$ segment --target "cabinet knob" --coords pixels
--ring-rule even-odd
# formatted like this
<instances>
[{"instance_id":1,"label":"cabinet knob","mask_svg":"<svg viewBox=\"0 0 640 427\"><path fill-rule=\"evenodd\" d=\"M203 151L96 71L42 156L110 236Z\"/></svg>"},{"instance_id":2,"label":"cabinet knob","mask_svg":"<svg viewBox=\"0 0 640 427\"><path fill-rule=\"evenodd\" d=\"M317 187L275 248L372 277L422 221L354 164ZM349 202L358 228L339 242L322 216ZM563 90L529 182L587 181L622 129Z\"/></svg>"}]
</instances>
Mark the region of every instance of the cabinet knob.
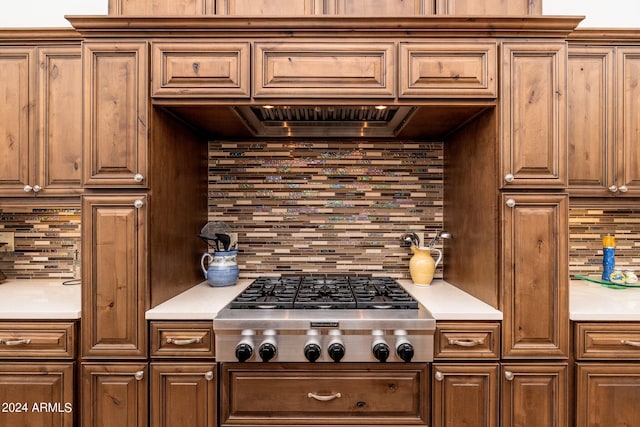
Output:
<instances>
[{"instance_id":1,"label":"cabinet knob","mask_svg":"<svg viewBox=\"0 0 640 427\"><path fill-rule=\"evenodd\" d=\"M144 206L144 202L141 200L139 199L134 201L134 207L138 209L142 208Z\"/></svg>"},{"instance_id":2,"label":"cabinet knob","mask_svg":"<svg viewBox=\"0 0 640 427\"><path fill-rule=\"evenodd\" d=\"M40 192L42 189L42 187L36 184L36 185L33 186L33 191L36 193Z\"/></svg>"},{"instance_id":3,"label":"cabinet knob","mask_svg":"<svg viewBox=\"0 0 640 427\"><path fill-rule=\"evenodd\" d=\"M508 207L512 208L516 206L516 201L513 199L507 199L506 204Z\"/></svg>"},{"instance_id":4,"label":"cabinet knob","mask_svg":"<svg viewBox=\"0 0 640 427\"><path fill-rule=\"evenodd\" d=\"M143 181L144 180L144 176L143 175L139 173L134 175L134 181L139 183Z\"/></svg>"},{"instance_id":5,"label":"cabinet knob","mask_svg":"<svg viewBox=\"0 0 640 427\"><path fill-rule=\"evenodd\" d=\"M509 371L505 371L504 375L506 380L511 381L513 380L515 376L514 376L513 372Z\"/></svg>"},{"instance_id":6,"label":"cabinet knob","mask_svg":"<svg viewBox=\"0 0 640 427\"><path fill-rule=\"evenodd\" d=\"M444 375L440 371L436 371L435 374L435 379L438 381L442 381L444 379Z\"/></svg>"},{"instance_id":7,"label":"cabinet knob","mask_svg":"<svg viewBox=\"0 0 640 427\"><path fill-rule=\"evenodd\" d=\"M514 181L515 180L515 176L512 174L506 174L504 178L505 182L510 183Z\"/></svg>"},{"instance_id":8,"label":"cabinet knob","mask_svg":"<svg viewBox=\"0 0 640 427\"><path fill-rule=\"evenodd\" d=\"M24 191L27 192L31 192L33 189L33 187L29 185L25 185L23 188Z\"/></svg>"},{"instance_id":9,"label":"cabinet knob","mask_svg":"<svg viewBox=\"0 0 640 427\"><path fill-rule=\"evenodd\" d=\"M135 379L139 381L143 379L144 377L144 371L140 370L142 371L137 371L134 375Z\"/></svg>"},{"instance_id":10,"label":"cabinet knob","mask_svg":"<svg viewBox=\"0 0 640 427\"><path fill-rule=\"evenodd\" d=\"M207 371L204 376L207 381L209 381L213 380L214 376L213 372L211 371Z\"/></svg>"},{"instance_id":11,"label":"cabinet knob","mask_svg":"<svg viewBox=\"0 0 640 427\"><path fill-rule=\"evenodd\" d=\"M620 186L618 190L623 193L626 193L628 191L628 187L625 185L621 185L623 186Z\"/></svg>"},{"instance_id":12,"label":"cabinet knob","mask_svg":"<svg viewBox=\"0 0 640 427\"><path fill-rule=\"evenodd\" d=\"M608 188L608 190L613 193L614 193L618 191L618 187L615 185L613 185Z\"/></svg>"}]
</instances>

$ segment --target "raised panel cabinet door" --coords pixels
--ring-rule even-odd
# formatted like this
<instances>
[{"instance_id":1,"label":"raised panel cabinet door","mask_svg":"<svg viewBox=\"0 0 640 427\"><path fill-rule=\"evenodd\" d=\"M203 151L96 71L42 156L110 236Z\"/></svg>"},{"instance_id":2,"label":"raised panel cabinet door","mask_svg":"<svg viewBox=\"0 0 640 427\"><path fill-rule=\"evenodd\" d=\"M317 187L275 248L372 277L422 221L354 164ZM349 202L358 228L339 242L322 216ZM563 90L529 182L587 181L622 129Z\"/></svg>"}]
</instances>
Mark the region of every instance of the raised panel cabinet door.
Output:
<instances>
[{"instance_id":1,"label":"raised panel cabinet door","mask_svg":"<svg viewBox=\"0 0 640 427\"><path fill-rule=\"evenodd\" d=\"M542 15L542 0L485 0L481 1L475 0L436 0L438 14L447 15L472 15L479 16L488 15L492 16L499 15Z\"/></svg>"},{"instance_id":2,"label":"raised panel cabinet door","mask_svg":"<svg viewBox=\"0 0 640 427\"><path fill-rule=\"evenodd\" d=\"M77 410L74 399L74 376L75 362L53 363L33 363L9 362L3 361L0 365L0 416L0 426L22 426L73 427L75 414Z\"/></svg>"},{"instance_id":3,"label":"raised panel cabinet door","mask_svg":"<svg viewBox=\"0 0 640 427\"><path fill-rule=\"evenodd\" d=\"M216 15L256 16L300 16L319 15L323 13L323 0L215 0L216 8L215 6Z\"/></svg>"},{"instance_id":4,"label":"raised panel cabinet door","mask_svg":"<svg viewBox=\"0 0 640 427\"><path fill-rule=\"evenodd\" d=\"M84 92L84 151L83 180L85 186L132 187L146 187L147 150L148 138L148 48L146 42L120 42L116 43L86 42L83 46Z\"/></svg>"},{"instance_id":5,"label":"raised panel cabinet door","mask_svg":"<svg viewBox=\"0 0 640 427\"><path fill-rule=\"evenodd\" d=\"M210 427L217 426L217 367L215 363L189 363L185 362L161 363L153 362L151 366L151 426L155 427L174 426L187 426Z\"/></svg>"},{"instance_id":6,"label":"raised panel cabinet door","mask_svg":"<svg viewBox=\"0 0 640 427\"><path fill-rule=\"evenodd\" d=\"M214 4L214 0L109 0L108 5L108 11L109 15L139 16L188 16L213 15L215 11Z\"/></svg>"},{"instance_id":7,"label":"raised panel cabinet door","mask_svg":"<svg viewBox=\"0 0 640 427\"><path fill-rule=\"evenodd\" d=\"M80 397L81 423L82 427L104 427L108 426L121 427L148 427L148 367L146 363L82 363L81 368Z\"/></svg>"},{"instance_id":8,"label":"raised panel cabinet door","mask_svg":"<svg viewBox=\"0 0 640 427\"><path fill-rule=\"evenodd\" d=\"M31 183L32 175L30 158L33 148L34 130L35 48L1 47L0 52L0 189L4 195L7 191L21 195L26 195L24 188Z\"/></svg>"},{"instance_id":9,"label":"raised panel cabinet door","mask_svg":"<svg viewBox=\"0 0 640 427\"><path fill-rule=\"evenodd\" d=\"M82 199L83 257L83 277L82 300L83 321L81 350L83 358L100 357L145 357L147 353L147 334L144 314L147 307L147 233L148 199L143 195L122 195L87 196Z\"/></svg>"},{"instance_id":10,"label":"raised panel cabinet door","mask_svg":"<svg viewBox=\"0 0 640 427\"><path fill-rule=\"evenodd\" d=\"M51 194L80 192L81 183L82 134L82 66L80 45L69 47L44 47L38 49L38 106L37 137L38 155L36 184L42 187L42 194Z\"/></svg>"},{"instance_id":11,"label":"raised panel cabinet door","mask_svg":"<svg viewBox=\"0 0 640 427\"><path fill-rule=\"evenodd\" d=\"M502 279L503 287L503 327L502 358L567 358L569 353L569 313L568 296L569 292L568 249L568 196L564 194L502 194L503 247Z\"/></svg>"},{"instance_id":12,"label":"raised panel cabinet door","mask_svg":"<svg viewBox=\"0 0 640 427\"><path fill-rule=\"evenodd\" d=\"M629 426L635 426L640 418L640 371L640 365L636 364L598 363L577 363L576 368L576 427Z\"/></svg>"},{"instance_id":13,"label":"raised panel cabinet door","mask_svg":"<svg viewBox=\"0 0 640 427\"><path fill-rule=\"evenodd\" d=\"M614 101L614 49L609 47L574 47L569 49L567 86L568 110L568 178L569 188L572 193L594 195L610 195L608 187L614 184L615 146Z\"/></svg>"},{"instance_id":14,"label":"raised panel cabinet door","mask_svg":"<svg viewBox=\"0 0 640 427\"><path fill-rule=\"evenodd\" d=\"M502 50L503 71L501 88L502 152L501 157L502 187L537 188L565 188L567 183L566 86L566 69L567 53L566 42L548 42L539 44L503 43Z\"/></svg>"},{"instance_id":15,"label":"raised panel cabinet door","mask_svg":"<svg viewBox=\"0 0 640 427\"><path fill-rule=\"evenodd\" d=\"M568 377L566 364L546 364L503 364L502 369L501 396L501 427L535 426L556 427L567 427L569 422L568 405Z\"/></svg>"},{"instance_id":16,"label":"raised panel cabinet door","mask_svg":"<svg viewBox=\"0 0 640 427\"><path fill-rule=\"evenodd\" d=\"M498 383L499 367L498 363L478 364L437 364L433 365L433 427L497 427L499 402Z\"/></svg>"},{"instance_id":17,"label":"raised panel cabinet door","mask_svg":"<svg viewBox=\"0 0 640 427\"><path fill-rule=\"evenodd\" d=\"M618 163L616 184L617 186L617 194L639 195L640 191L640 102L637 102L640 98L640 48L636 47L618 48L617 55L617 106L619 114L618 123L623 134L616 136L620 144L617 154L619 159Z\"/></svg>"}]
</instances>

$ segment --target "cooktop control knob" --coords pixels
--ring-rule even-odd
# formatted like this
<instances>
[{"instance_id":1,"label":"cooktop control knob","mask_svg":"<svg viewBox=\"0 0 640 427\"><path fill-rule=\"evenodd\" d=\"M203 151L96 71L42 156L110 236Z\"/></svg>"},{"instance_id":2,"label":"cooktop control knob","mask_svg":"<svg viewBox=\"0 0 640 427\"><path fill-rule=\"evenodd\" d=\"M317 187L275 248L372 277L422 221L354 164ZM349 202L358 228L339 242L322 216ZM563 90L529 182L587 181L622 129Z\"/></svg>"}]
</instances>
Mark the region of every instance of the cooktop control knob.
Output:
<instances>
[{"instance_id":1,"label":"cooktop control knob","mask_svg":"<svg viewBox=\"0 0 640 427\"><path fill-rule=\"evenodd\" d=\"M331 338L329 342L328 349L328 353L330 358L335 362L339 362L345 355L346 349L342 340L340 330L330 330L328 334Z\"/></svg>"},{"instance_id":2,"label":"cooktop control knob","mask_svg":"<svg viewBox=\"0 0 640 427\"><path fill-rule=\"evenodd\" d=\"M236 358L237 358L239 362L244 362L248 360L252 357L253 353L253 348L249 343L245 342L240 342L236 347L235 352Z\"/></svg>"},{"instance_id":3,"label":"cooktop control knob","mask_svg":"<svg viewBox=\"0 0 640 427\"><path fill-rule=\"evenodd\" d=\"M384 338L384 331L380 330L375 330L371 332L373 337L372 350L373 355L379 362L386 362L390 355L390 349L387 343Z\"/></svg>"},{"instance_id":4,"label":"cooktop control knob","mask_svg":"<svg viewBox=\"0 0 640 427\"><path fill-rule=\"evenodd\" d=\"M304 348L304 355L306 359L310 362L314 362L320 358L321 354L321 348L319 344L315 343L307 343Z\"/></svg>"},{"instance_id":5,"label":"cooktop control knob","mask_svg":"<svg viewBox=\"0 0 640 427\"><path fill-rule=\"evenodd\" d=\"M405 362L410 362L414 356L415 352L413 346L408 339L406 331L398 330L393 333L396 337L396 353L399 358Z\"/></svg>"},{"instance_id":6,"label":"cooktop control knob","mask_svg":"<svg viewBox=\"0 0 640 427\"><path fill-rule=\"evenodd\" d=\"M263 362L267 362L275 357L277 352L277 348L275 340L276 331L272 330L265 330L264 333L265 338L260 345L258 349L258 353Z\"/></svg>"},{"instance_id":7,"label":"cooktop control knob","mask_svg":"<svg viewBox=\"0 0 640 427\"><path fill-rule=\"evenodd\" d=\"M237 345L235 349L235 353L236 357L239 362L244 362L250 359L253 355L254 349L253 342L254 330L246 329L241 332L242 339Z\"/></svg>"}]
</instances>

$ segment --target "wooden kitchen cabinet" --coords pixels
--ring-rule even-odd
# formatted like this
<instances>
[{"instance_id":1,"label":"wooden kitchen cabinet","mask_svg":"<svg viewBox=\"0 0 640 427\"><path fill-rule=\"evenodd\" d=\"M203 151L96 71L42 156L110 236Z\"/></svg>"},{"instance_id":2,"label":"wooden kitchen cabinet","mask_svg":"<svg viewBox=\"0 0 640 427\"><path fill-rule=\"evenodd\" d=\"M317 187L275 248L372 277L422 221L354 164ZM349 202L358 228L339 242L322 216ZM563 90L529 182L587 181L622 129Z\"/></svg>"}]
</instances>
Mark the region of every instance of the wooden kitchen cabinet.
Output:
<instances>
[{"instance_id":1,"label":"wooden kitchen cabinet","mask_svg":"<svg viewBox=\"0 0 640 427\"><path fill-rule=\"evenodd\" d=\"M434 360L472 360L477 359L481 360L490 359L498 360L500 357L500 322L437 322L434 340Z\"/></svg>"},{"instance_id":2,"label":"wooden kitchen cabinet","mask_svg":"<svg viewBox=\"0 0 640 427\"><path fill-rule=\"evenodd\" d=\"M569 322L568 219L568 196L564 194L524 194L504 193L502 197L502 212L503 236L502 253L503 313L502 358L566 358L569 354Z\"/></svg>"},{"instance_id":3,"label":"wooden kitchen cabinet","mask_svg":"<svg viewBox=\"0 0 640 427\"><path fill-rule=\"evenodd\" d=\"M113 15L136 16L147 16L151 15L160 16L186 16L213 15L215 11L215 0L108 0L108 14Z\"/></svg>"},{"instance_id":4,"label":"wooden kitchen cabinet","mask_svg":"<svg viewBox=\"0 0 640 427\"><path fill-rule=\"evenodd\" d=\"M500 369L498 363L460 363L454 364L434 363L433 368L433 402L432 407L434 427L498 427L499 394L498 377Z\"/></svg>"},{"instance_id":5,"label":"wooden kitchen cabinet","mask_svg":"<svg viewBox=\"0 0 640 427\"><path fill-rule=\"evenodd\" d=\"M534 426L562 427L567 426L569 421L568 399L568 377L566 364L506 364L502 364L501 397L501 427Z\"/></svg>"},{"instance_id":6,"label":"wooden kitchen cabinet","mask_svg":"<svg viewBox=\"0 0 640 427\"><path fill-rule=\"evenodd\" d=\"M159 427L183 425L187 426L210 427L217 426L217 387L217 365L213 362L195 362L182 361L178 362L151 362L151 401L150 405L151 421L150 425Z\"/></svg>"},{"instance_id":7,"label":"wooden kitchen cabinet","mask_svg":"<svg viewBox=\"0 0 640 427\"><path fill-rule=\"evenodd\" d=\"M149 115L148 86L148 42L100 42L92 41L83 43L84 91L84 151L83 182L86 187L101 187L144 188L148 186L147 178L148 140L149 136L148 121Z\"/></svg>"},{"instance_id":8,"label":"wooden kitchen cabinet","mask_svg":"<svg viewBox=\"0 0 640 427\"><path fill-rule=\"evenodd\" d=\"M76 325L73 321L62 321L58 322L48 321L36 322L14 321L1 321L0 326L0 359L18 358L23 359L29 358L66 359L75 359L77 346Z\"/></svg>"},{"instance_id":9,"label":"wooden kitchen cabinet","mask_svg":"<svg viewBox=\"0 0 640 427\"><path fill-rule=\"evenodd\" d=\"M74 195L81 192L82 123L81 117L82 105L82 74L81 51L79 43L74 45L56 45L21 47L0 47L0 90L4 95L3 106L0 110L0 132L7 144L0 144L0 190L4 196Z\"/></svg>"},{"instance_id":10,"label":"wooden kitchen cabinet","mask_svg":"<svg viewBox=\"0 0 640 427\"><path fill-rule=\"evenodd\" d=\"M223 363L221 377L220 426L301 425L342 425L376 426L381 425L406 426L427 426L430 422L430 400L428 368L427 364L348 364L344 363L334 364L283 364L273 363L255 364Z\"/></svg>"},{"instance_id":11,"label":"wooden kitchen cabinet","mask_svg":"<svg viewBox=\"0 0 640 427\"><path fill-rule=\"evenodd\" d=\"M0 361L0 426L36 426L59 427L73 427L76 410L74 398L75 370L75 362L71 361L63 362L44 362L40 363L28 362Z\"/></svg>"},{"instance_id":12,"label":"wooden kitchen cabinet","mask_svg":"<svg viewBox=\"0 0 640 427\"><path fill-rule=\"evenodd\" d=\"M501 152L502 188L565 188L567 184L567 132L566 70L567 49L565 42L527 43L517 43L505 42L502 47L501 112L502 143Z\"/></svg>"},{"instance_id":13,"label":"wooden kitchen cabinet","mask_svg":"<svg viewBox=\"0 0 640 427\"><path fill-rule=\"evenodd\" d=\"M501 16L508 15L514 15L518 16L527 15L542 15L542 0L485 0L481 1L473 0L436 0L437 10L437 14L448 15Z\"/></svg>"},{"instance_id":14,"label":"wooden kitchen cabinet","mask_svg":"<svg viewBox=\"0 0 640 427\"><path fill-rule=\"evenodd\" d=\"M81 363L81 379L80 394L81 426L86 427L118 426L125 427L148 427L148 363L108 363Z\"/></svg>"},{"instance_id":15,"label":"wooden kitchen cabinet","mask_svg":"<svg viewBox=\"0 0 640 427\"><path fill-rule=\"evenodd\" d=\"M572 195L597 196L637 196L640 192L640 133L637 128L640 121L640 109L637 102L640 92L637 86L637 76L640 71L640 49L632 47L604 46L572 46L569 50L568 114L569 154L569 189Z\"/></svg>"},{"instance_id":16,"label":"wooden kitchen cabinet","mask_svg":"<svg viewBox=\"0 0 640 427\"><path fill-rule=\"evenodd\" d=\"M209 321L150 321L150 337L151 357L154 358L215 358L213 322Z\"/></svg>"},{"instance_id":17,"label":"wooden kitchen cabinet","mask_svg":"<svg viewBox=\"0 0 640 427\"><path fill-rule=\"evenodd\" d=\"M82 231L84 247L82 273L83 277L82 300L83 321L81 355L85 358L144 358L147 354L147 340L145 312L148 308L147 289L148 272L147 251L148 198L145 194L85 195L82 204Z\"/></svg>"}]
</instances>

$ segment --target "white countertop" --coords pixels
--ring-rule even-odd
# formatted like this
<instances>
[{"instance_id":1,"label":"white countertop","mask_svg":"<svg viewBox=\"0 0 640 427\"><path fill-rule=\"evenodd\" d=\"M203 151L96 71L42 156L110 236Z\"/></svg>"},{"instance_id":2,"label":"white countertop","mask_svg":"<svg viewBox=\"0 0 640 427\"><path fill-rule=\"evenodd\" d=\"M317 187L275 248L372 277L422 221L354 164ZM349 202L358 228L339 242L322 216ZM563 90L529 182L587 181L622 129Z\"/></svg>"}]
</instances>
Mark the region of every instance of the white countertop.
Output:
<instances>
[{"instance_id":1,"label":"white countertop","mask_svg":"<svg viewBox=\"0 0 640 427\"><path fill-rule=\"evenodd\" d=\"M44 279L40 280L8 280L0 285L0 319L17 320L75 320L81 318L81 285L63 285L63 280Z\"/></svg>"},{"instance_id":2,"label":"white countertop","mask_svg":"<svg viewBox=\"0 0 640 427\"><path fill-rule=\"evenodd\" d=\"M571 280L570 285L570 320L577 321L640 321L640 288L610 289L599 284L587 282L582 280Z\"/></svg>"},{"instance_id":3,"label":"white countertop","mask_svg":"<svg viewBox=\"0 0 640 427\"><path fill-rule=\"evenodd\" d=\"M253 279L242 279L235 285L227 287L212 287L204 282L151 309L146 312L146 320L212 320L220 310L251 283ZM502 320L502 313L472 296L443 281L434 281L430 286L420 287L413 285L410 280L400 280L399 282L425 307L431 312L436 320Z\"/></svg>"}]
</instances>

